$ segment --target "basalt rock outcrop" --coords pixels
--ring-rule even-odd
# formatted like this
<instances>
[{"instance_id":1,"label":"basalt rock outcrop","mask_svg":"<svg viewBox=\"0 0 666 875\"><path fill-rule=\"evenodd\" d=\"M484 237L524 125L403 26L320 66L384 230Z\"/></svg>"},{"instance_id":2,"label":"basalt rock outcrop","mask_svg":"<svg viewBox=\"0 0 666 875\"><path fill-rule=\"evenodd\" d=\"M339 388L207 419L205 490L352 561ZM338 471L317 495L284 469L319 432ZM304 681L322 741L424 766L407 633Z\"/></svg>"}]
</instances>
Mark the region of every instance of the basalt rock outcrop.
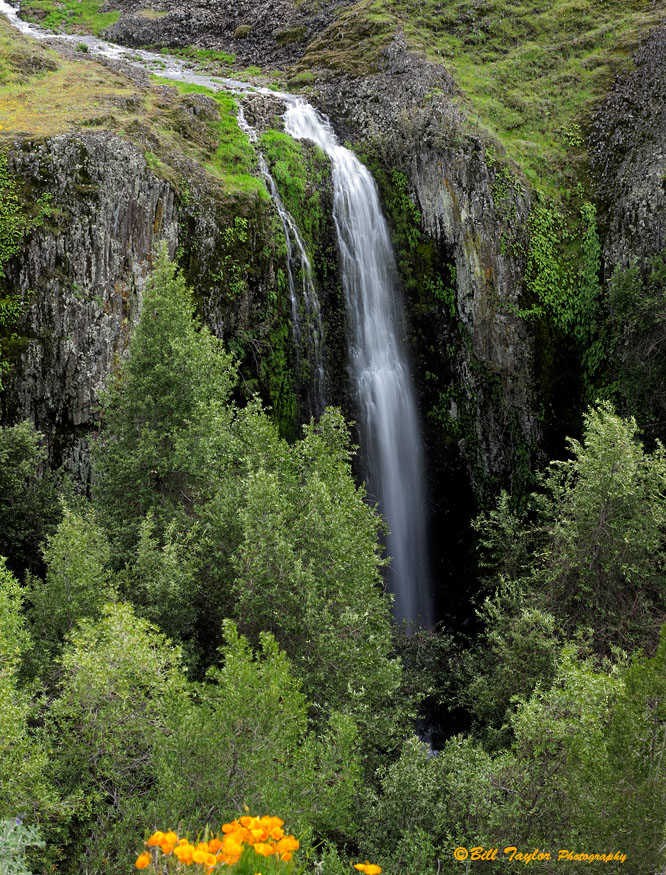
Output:
<instances>
[{"instance_id":1,"label":"basalt rock outcrop","mask_svg":"<svg viewBox=\"0 0 666 875\"><path fill-rule=\"evenodd\" d=\"M239 0L235 2L208 2L204 0L185 6L177 0L160 0L148 7L140 0L114 0L108 7L121 10L121 17L104 33L109 39L129 46L152 45L171 47L182 47L190 45L224 50L234 55L240 65L283 66L293 63L301 57L308 43L329 25L338 9L352 4L355 0L334 0L322 3L310 0L297 4L290 0L272 0L258 3L253 0Z\"/></svg>"},{"instance_id":2,"label":"basalt rock outcrop","mask_svg":"<svg viewBox=\"0 0 666 875\"><path fill-rule=\"evenodd\" d=\"M36 142L24 138L10 148L9 170L34 194L49 193L54 208L45 223L30 234L21 252L6 264L6 287L24 296L24 316L16 329L20 341L14 344L12 368L3 397L3 420L13 422L28 418L47 436L51 464L64 465L84 484L89 476L88 437L99 415L100 391L126 352L131 329L140 311L142 291L158 242L165 241L171 256L177 251L201 313L217 335L228 338L269 329L264 303L276 284L277 258L271 228L270 202L256 196L231 198L219 181L203 173L200 166L184 157L174 158L170 172L182 181L178 188L147 163L143 150L111 132L83 130ZM215 278L221 263L227 264L234 259L247 292L230 299ZM248 247L221 233L230 226L230 216L243 216L247 224Z\"/></svg>"},{"instance_id":3,"label":"basalt rock outcrop","mask_svg":"<svg viewBox=\"0 0 666 875\"><path fill-rule=\"evenodd\" d=\"M603 208L605 272L610 275L616 266L627 267L634 258L638 261L666 250L666 105L663 98L666 93L666 29L660 29L650 35L635 54L633 70L616 80L614 88L597 110L592 123L590 139L593 172L596 180L598 198Z\"/></svg>"}]
</instances>

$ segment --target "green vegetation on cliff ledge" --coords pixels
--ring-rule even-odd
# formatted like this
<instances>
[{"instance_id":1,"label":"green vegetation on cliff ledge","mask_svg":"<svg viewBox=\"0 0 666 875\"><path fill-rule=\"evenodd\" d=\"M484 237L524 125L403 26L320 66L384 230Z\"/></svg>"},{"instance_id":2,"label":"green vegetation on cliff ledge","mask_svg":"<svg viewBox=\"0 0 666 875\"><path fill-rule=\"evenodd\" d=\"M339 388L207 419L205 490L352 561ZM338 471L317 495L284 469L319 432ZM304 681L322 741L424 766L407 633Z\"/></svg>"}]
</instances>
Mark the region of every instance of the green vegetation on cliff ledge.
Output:
<instances>
[{"instance_id":1,"label":"green vegetation on cliff ledge","mask_svg":"<svg viewBox=\"0 0 666 875\"><path fill-rule=\"evenodd\" d=\"M119 17L118 11L100 11L106 4L101 0L23 0L21 7L22 17L29 21L34 21L51 30L62 30L67 32L100 34L104 29L114 23Z\"/></svg>"},{"instance_id":2,"label":"green vegetation on cliff ledge","mask_svg":"<svg viewBox=\"0 0 666 875\"><path fill-rule=\"evenodd\" d=\"M616 73L630 62L631 53L648 29L664 21L664 10L649 0L557 0L540 6L528 0L444 0L425 0L417 5L407 0L376 0L372 9L386 9L404 29L410 44L449 70L465 95L463 99L471 111L471 122L476 120L504 144L510 156L521 166L529 180L539 188L546 184L557 192L563 181L553 172L581 159L589 110L606 93Z\"/></svg>"},{"instance_id":3,"label":"green vegetation on cliff ledge","mask_svg":"<svg viewBox=\"0 0 666 875\"><path fill-rule=\"evenodd\" d=\"M268 197L265 186L257 176L252 175L257 166L256 153L247 135L238 127L237 114L238 105L235 98L227 92L221 91L215 92L203 86L152 76L153 80L157 83L175 88L181 94L202 94L211 97L217 104L219 111L219 119L210 123L216 144L204 166L213 175L222 179L226 188L256 194L264 199Z\"/></svg>"}]
</instances>

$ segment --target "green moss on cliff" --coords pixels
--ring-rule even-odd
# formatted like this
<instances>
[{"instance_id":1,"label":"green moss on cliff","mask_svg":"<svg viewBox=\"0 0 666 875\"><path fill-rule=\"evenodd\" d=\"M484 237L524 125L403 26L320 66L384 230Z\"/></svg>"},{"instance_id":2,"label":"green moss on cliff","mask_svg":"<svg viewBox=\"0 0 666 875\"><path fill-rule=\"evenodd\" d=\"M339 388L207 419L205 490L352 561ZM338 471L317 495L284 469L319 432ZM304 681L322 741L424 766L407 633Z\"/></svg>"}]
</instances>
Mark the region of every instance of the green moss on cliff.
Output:
<instances>
[{"instance_id":1,"label":"green moss on cliff","mask_svg":"<svg viewBox=\"0 0 666 875\"><path fill-rule=\"evenodd\" d=\"M295 220L310 253L315 258L321 237L322 226L325 220L321 200L320 187L330 172L329 160L320 149L303 143L280 131L270 130L262 135L260 141L261 149L268 163L283 201Z\"/></svg>"},{"instance_id":2,"label":"green moss on cliff","mask_svg":"<svg viewBox=\"0 0 666 875\"><path fill-rule=\"evenodd\" d=\"M534 185L556 194L567 187L584 154L585 130L590 108L607 93L617 71L630 62L631 53L648 29L664 21L664 10L649 0L559 0L539 5L529 0L503 0L425 0L417 5L407 0L376 0L373 9L382 8L404 28L411 46L449 69L463 93L472 118L498 138Z\"/></svg>"},{"instance_id":3,"label":"green moss on cliff","mask_svg":"<svg viewBox=\"0 0 666 875\"><path fill-rule=\"evenodd\" d=\"M101 0L23 0L21 7L21 14L27 21L35 21L52 30L61 30L66 32L99 34L106 28L113 24L119 17L119 11L100 11L106 4Z\"/></svg>"}]
</instances>

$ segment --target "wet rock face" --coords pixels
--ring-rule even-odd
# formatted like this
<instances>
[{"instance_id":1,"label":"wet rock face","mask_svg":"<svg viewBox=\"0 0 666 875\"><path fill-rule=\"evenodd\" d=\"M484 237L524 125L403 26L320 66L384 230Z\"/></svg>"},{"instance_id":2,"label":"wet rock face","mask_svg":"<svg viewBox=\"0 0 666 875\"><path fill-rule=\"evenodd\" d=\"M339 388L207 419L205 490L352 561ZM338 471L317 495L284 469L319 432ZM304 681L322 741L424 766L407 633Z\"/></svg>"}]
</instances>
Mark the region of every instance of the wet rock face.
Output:
<instances>
[{"instance_id":1,"label":"wet rock face","mask_svg":"<svg viewBox=\"0 0 666 875\"><path fill-rule=\"evenodd\" d=\"M626 267L633 258L641 259L666 249L666 73L666 29L661 29L650 35L635 55L633 71L618 80L606 100L599 106L592 123L590 141L593 172L596 178L598 197L604 211L605 237L604 253L607 275L617 266Z\"/></svg>"},{"instance_id":2,"label":"wet rock face","mask_svg":"<svg viewBox=\"0 0 666 875\"><path fill-rule=\"evenodd\" d=\"M130 329L139 312L141 293L157 240L165 239L172 254L177 241L177 211L173 189L151 173L140 150L109 133L77 132L38 143L23 142L10 152L10 167L30 188L52 194L53 212L45 224L31 235L21 253L7 265L8 287L24 296L26 315L18 329L21 338L4 402L4 415L9 420L31 419L47 436L52 462L64 462L85 482L88 462L85 436L97 411L99 390L127 346Z\"/></svg>"},{"instance_id":3,"label":"wet rock face","mask_svg":"<svg viewBox=\"0 0 666 875\"><path fill-rule=\"evenodd\" d=\"M99 416L100 390L126 353L132 328L140 313L143 288L159 241L165 240L171 257L179 250L180 262L201 314L216 335L226 339L253 331L262 333L266 298L276 285L276 269L269 200L232 193L183 154L172 154L167 172L183 189L179 195L173 184L155 173L139 147L109 132L80 131L37 142L19 140L10 151L9 168L22 184L25 198L49 193L53 207L51 216L27 238L23 250L6 264L6 289L24 296L24 316L16 330L19 338L12 348L12 366L2 398L2 421L13 422L30 419L47 437L50 461L53 466L65 465L79 482L86 484L90 474L88 438ZM239 274L246 282L243 293L231 298L218 273L233 258ZM246 223L247 241L230 250L227 230L238 216ZM195 118L217 112L214 102L197 94L187 105Z\"/></svg>"},{"instance_id":4,"label":"wet rock face","mask_svg":"<svg viewBox=\"0 0 666 875\"><path fill-rule=\"evenodd\" d=\"M341 76L317 87L315 101L334 121L342 139L348 139L387 168L400 170L407 177L410 196L421 214L421 230L434 244L439 259L455 269L455 313L437 301L425 314L416 299L406 301L419 368L425 385L428 372L440 372L442 382L450 380L452 429L460 435L458 443L478 497L497 488L498 482L509 486L518 442L523 448L534 448L539 442L532 360L533 342L526 323L515 315L524 287L524 246L530 202L528 190L518 183L500 202L495 185L500 166L486 163L484 142L473 132L453 99L460 93L446 71L407 52L402 35L398 34L386 51L384 71L361 79ZM464 425L460 421L462 404L466 408Z\"/></svg>"}]
</instances>

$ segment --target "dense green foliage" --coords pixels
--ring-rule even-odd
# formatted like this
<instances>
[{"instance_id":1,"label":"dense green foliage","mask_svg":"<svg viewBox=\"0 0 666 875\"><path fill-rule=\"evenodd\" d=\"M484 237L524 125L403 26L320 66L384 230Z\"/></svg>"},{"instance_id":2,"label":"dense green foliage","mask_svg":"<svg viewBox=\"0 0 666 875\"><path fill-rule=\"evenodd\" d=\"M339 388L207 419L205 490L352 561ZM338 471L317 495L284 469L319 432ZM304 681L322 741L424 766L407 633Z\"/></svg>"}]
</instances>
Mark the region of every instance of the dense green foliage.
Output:
<instances>
[{"instance_id":1,"label":"dense green foliage","mask_svg":"<svg viewBox=\"0 0 666 875\"><path fill-rule=\"evenodd\" d=\"M616 271L610 281L607 298L608 308L608 340L612 387L622 408L635 415L639 424L650 437L666 435L666 376L664 352L666 337L666 255L661 254L651 258L644 264L633 263L628 269Z\"/></svg>"},{"instance_id":2,"label":"dense green foliage","mask_svg":"<svg viewBox=\"0 0 666 875\"><path fill-rule=\"evenodd\" d=\"M60 516L53 476L47 472L42 477L39 472L46 464L46 452L39 434L30 423L24 422L15 426L7 427L0 426L0 554L6 557L10 569L19 576L26 570L37 571L42 569L39 554L39 546L45 536L54 529Z\"/></svg>"},{"instance_id":3,"label":"dense green foliage","mask_svg":"<svg viewBox=\"0 0 666 875\"><path fill-rule=\"evenodd\" d=\"M0 817L26 816L48 843L40 857L21 845L21 858L33 870L126 872L143 833L170 822L189 834L237 815L244 805L284 816L324 875L343 875L350 856L376 859L388 875L458 872L455 847L503 847L620 851L652 872L664 864L666 769L661 753L666 730L666 637L658 634L666 613L666 588L662 573L666 527L666 461L661 445L648 453L638 441L636 422L618 417L608 403L588 412L582 441L570 441L570 459L550 465L521 515L506 495L478 522L487 597L480 607L481 634L471 643L434 631L397 644L380 578L379 521L351 476L352 449L343 416L332 409L289 445L256 399L242 408L233 403L235 363L209 331L198 324L185 282L162 252L144 293L144 307L129 350L107 390L95 455L96 479L92 502L69 497L40 537L44 567L27 574L24 586L5 568L0 572L0 684L3 701L0 767ZM10 461L0 494L8 507L24 482L45 489L36 509L52 507L53 485L35 477L40 454L38 436L26 424L2 432ZM470 730L449 736L436 757L413 733L413 714L424 695L464 715ZM498 861L498 871L523 871L524 862ZM577 872L580 862L560 861L562 872Z\"/></svg>"}]
</instances>

